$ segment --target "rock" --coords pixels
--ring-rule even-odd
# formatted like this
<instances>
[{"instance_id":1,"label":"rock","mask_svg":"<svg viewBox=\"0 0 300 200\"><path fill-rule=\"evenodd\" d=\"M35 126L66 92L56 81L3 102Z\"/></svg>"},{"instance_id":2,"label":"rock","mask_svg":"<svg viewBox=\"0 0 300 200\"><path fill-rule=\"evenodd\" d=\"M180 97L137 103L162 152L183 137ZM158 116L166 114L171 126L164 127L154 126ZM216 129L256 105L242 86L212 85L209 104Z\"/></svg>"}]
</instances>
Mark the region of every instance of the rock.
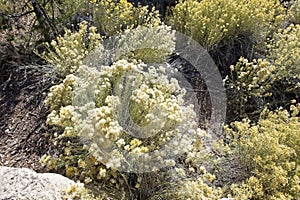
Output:
<instances>
[{"instance_id":1,"label":"rock","mask_svg":"<svg viewBox=\"0 0 300 200\"><path fill-rule=\"evenodd\" d=\"M52 173L37 173L30 169L24 168L20 168L0 167L0 200L62 200L63 196L63 192L72 185L77 183L61 175Z\"/></svg>"}]
</instances>

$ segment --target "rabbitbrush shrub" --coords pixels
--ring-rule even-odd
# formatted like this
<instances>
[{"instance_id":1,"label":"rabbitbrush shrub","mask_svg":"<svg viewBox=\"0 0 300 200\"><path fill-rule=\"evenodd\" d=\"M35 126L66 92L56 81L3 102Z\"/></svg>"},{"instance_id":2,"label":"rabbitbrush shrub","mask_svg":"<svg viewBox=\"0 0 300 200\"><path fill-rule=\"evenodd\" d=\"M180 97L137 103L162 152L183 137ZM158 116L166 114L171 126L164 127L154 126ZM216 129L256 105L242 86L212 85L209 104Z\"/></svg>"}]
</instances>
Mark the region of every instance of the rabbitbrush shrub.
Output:
<instances>
[{"instance_id":1,"label":"rabbitbrush shrub","mask_svg":"<svg viewBox=\"0 0 300 200\"><path fill-rule=\"evenodd\" d=\"M300 82L299 84L300 76L300 24L291 24L285 29L280 29L274 36L268 46L269 48L267 52L267 59L273 63L276 68L276 84L272 92L276 98L276 102L283 102L280 106L284 106L288 103L284 103L287 101L283 94L287 94L288 100L290 96L297 99L300 97Z\"/></svg>"},{"instance_id":2,"label":"rabbitbrush shrub","mask_svg":"<svg viewBox=\"0 0 300 200\"><path fill-rule=\"evenodd\" d=\"M94 24L99 30L101 34L108 36L112 36L121 31L129 28L136 27L139 25L152 25L156 26L162 23L161 22L159 16L158 11L155 10L149 11L147 6L143 6L139 5L140 6L135 7L130 3L126 0L114 1L116 0L89 0L93 8Z\"/></svg>"},{"instance_id":3,"label":"rabbitbrush shrub","mask_svg":"<svg viewBox=\"0 0 300 200\"><path fill-rule=\"evenodd\" d=\"M113 37L112 41L114 48L115 58L113 60L125 59L130 60L141 60L145 63L165 63L168 56L174 52L175 48L175 31L170 29L171 27L164 25L159 25L155 26L139 26L133 29L127 29L120 34ZM112 57L112 55L109 56Z\"/></svg>"},{"instance_id":4,"label":"rabbitbrush shrub","mask_svg":"<svg viewBox=\"0 0 300 200\"><path fill-rule=\"evenodd\" d=\"M171 11L168 22L174 29L192 37L192 38L200 43L205 49L211 49L223 39L227 39L231 37L235 37L242 34L252 34L256 41L261 41L274 30L275 27L279 25L283 18L282 13L283 9L278 0L266 1L251 0L249 1L243 0L239 1L235 0L214 0L216 1L203 0L199 1L195 0L180 0L179 2Z\"/></svg>"},{"instance_id":5,"label":"rabbitbrush shrub","mask_svg":"<svg viewBox=\"0 0 300 200\"><path fill-rule=\"evenodd\" d=\"M169 27L162 24L156 12L150 12L144 6L134 7L126 1L102 0L104 1L88 1L92 4L95 27L89 27L86 22L81 23L78 31L73 33L67 30L65 34L48 44L48 51L41 56L52 65L61 79L59 83L50 88L46 101L50 111L46 123L56 130L54 143L60 153L44 155L41 160L49 170L61 173L74 180L83 182L87 188L70 188L67 192L70 198L129 199L219 199L229 192L216 186L216 182L219 177L210 173L218 164L218 152L210 146L212 137L198 127L197 115L191 102L185 101L186 90L179 84L178 80L167 75L178 72L165 63L167 56L173 53L175 46L175 32ZM231 152L248 173L243 182L232 185L230 193L235 199L299 199L299 135L299 105L292 105L291 111L281 110L273 111L263 110L258 121L252 122L248 120L234 122L227 129L227 139L220 142L219 148ZM182 0L174 8L168 22L176 29L191 36L206 48L211 49L223 39L235 37L241 34L247 34L257 43L262 42L276 30L282 19L282 8L278 1L237 1L233 0L201 1ZM231 72L225 82L229 89L234 90L234 106L239 105L237 109L242 108L251 98L261 102L267 97L274 81L291 76L297 76L298 24L275 33L266 58L249 60L242 57L238 62L230 67ZM97 31L109 38L104 43ZM286 52L293 52L289 60ZM159 65L146 64L159 61Z\"/></svg>"},{"instance_id":6,"label":"rabbitbrush shrub","mask_svg":"<svg viewBox=\"0 0 300 200\"><path fill-rule=\"evenodd\" d=\"M67 29L64 35L58 37L50 43L45 43L47 50L42 53L36 53L54 67L58 77L64 78L65 76L76 72L79 66L83 64L84 58L88 64L99 63L107 63L107 60L112 61L120 59L141 60L146 63L157 62L165 62L166 58L175 50L175 32L169 27L165 25L156 25L146 24L146 26L139 26L135 28L126 29L124 32L113 37L109 41L113 48L105 51L101 43L103 38L97 32L95 27L89 27L86 21L80 23L78 32L71 32L71 30Z\"/></svg>"},{"instance_id":7,"label":"rabbitbrush shrub","mask_svg":"<svg viewBox=\"0 0 300 200\"><path fill-rule=\"evenodd\" d=\"M299 114L300 108L300 104L295 105L293 104L288 111L281 109L274 111L270 111L266 108L262 113L257 123L251 122L247 120L233 122L230 127L227 127L227 134L232 142L233 148L241 163L250 170L252 176L240 184L234 184L232 187L235 199L300 199L300 151L299 147L300 143L300 137L299 133L300 121Z\"/></svg>"},{"instance_id":8,"label":"rabbitbrush shrub","mask_svg":"<svg viewBox=\"0 0 300 200\"><path fill-rule=\"evenodd\" d=\"M54 67L57 73L58 77L64 78L67 74L75 73L80 65L82 65L83 59L96 47L100 46L101 38L100 34L96 34L96 27L88 27L87 22L82 22L79 26L79 31L74 33L67 29L64 35L58 37L50 43L45 43L47 50L41 54L37 53L41 57Z\"/></svg>"},{"instance_id":9,"label":"rabbitbrush shrub","mask_svg":"<svg viewBox=\"0 0 300 200\"><path fill-rule=\"evenodd\" d=\"M291 21L296 24L300 24L300 1L298 0L294 0L290 2L292 2L292 4L289 9L288 12L288 17L289 19L287 20Z\"/></svg>"},{"instance_id":10,"label":"rabbitbrush shrub","mask_svg":"<svg viewBox=\"0 0 300 200\"><path fill-rule=\"evenodd\" d=\"M242 58L234 65L230 65L230 73L224 80L228 89L229 97L229 107L236 108L233 112L235 113L235 116L244 117L246 113L245 110L250 106L247 102L253 105L253 101L258 103L248 111L253 114L261 112L261 110L268 102L271 103L269 99L275 98L273 94L282 96L282 92L288 92L296 96L299 96L300 52L299 43L300 45L300 26L292 24L285 29L279 29L278 32L274 33L272 38L267 46L268 48L266 58L262 59L255 59L251 62L244 58ZM283 85L283 91L277 91L276 86L281 85ZM278 104L281 98L277 98Z\"/></svg>"},{"instance_id":11,"label":"rabbitbrush shrub","mask_svg":"<svg viewBox=\"0 0 300 200\"><path fill-rule=\"evenodd\" d=\"M222 191L214 186L208 181L213 181L213 175L204 172L205 168L201 164L201 159L195 158L204 153L201 139L205 137L205 131L198 129L196 115L192 104L187 104L184 99L186 90L181 88L176 79L168 77L167 74L172 72L176 73L176 69L172 69L167 65L162 65L158 67L148 66L134 58L144 59L144 54L136 53L135 49L147 49L150 44L161 52L162 59L174 50L174 32L164 25L159 25L145 30L141 27L126 30L115 42L116 48L112 60L116 60L110 65L101 65L101 52L105 54L104 46L95 47L96 53L92 52L96 59L88 58L88 65L82 65L82 62L67 62L63 65L58 65L57 70L65 72L66 76L60 84L52 86L45 103L51 108L46 123L57 128L55 143L60 151L60 155L46 155L40 160L51 170L59 172L74 180L79 180L92 188L96 195L106 194L113 199L133 199L137 196L166 198L174 191L182 191L175 195L179 198L187 196L193 198L194 192L190 190L189 194L182 194L189 184L195 185L196 197L219 197ZM74 46L71 39L70 42L62 42L58 49L63 49L76 52L82 46ZM53 53L45 54L53 65L62 63L60 57ZM78 196L86 191L72 189L71 194ZM196 190L197 184L208 191L202 194L200 190ZM67 38L71 38L79 33L73 33ZM71 54L64 54L67 61ZM150 175L137 173L146 171ZM131 133L139 133L139 138ZM192 174L196 179L191 178ZM155 53L149 55L159 55ZM181 159L177 159L180 155Z\"/></svg>"},{"instance_id":12,"label":"rabbitbrush shrub","mask_svg":"<svg viewBox=\"0 0 300 200\"><path fill-rule=\"evenodd\" d=\"M51 112L48 117L47 124L59 126L65 131L57 136L58 145L63 145L63 152L59 157L44 156L42 160L50 169L63 170L68 177L96 185L100 191L104 188L115 188L120 190L116 197L132 197L127 187L128 183L124 185L130 177L126 171L133 172L137 170L143 170L154 173L158 172L160 166L175 167L177 154L188 153L199 145L202 135L197 136L197 125L192 105L185 105L183 98L185 91L179 87L176 79L167 79L163 68L148 67L148 72L141 71L144 65L131 63L121 60L110 66L101 66L100 72L93 67L81 66L78 71L79 75L68 75L62 84L53 87L48 96L47 102L50 106ZM134 132L139 131L142 138L135 138L130 132L131 128ZM137 182L134 187L139 188L138 182L143 180L137 176L133 182ZM84 96L85 91L93 98L87 101ZM128 77L123 80L122 76L129 72ZM195 137L197 139L194 148L192 143ZM127 116L131 116L132 122L128 122ZM135 123L141 128L137 129ZM124 85L118 85L121 81Z\"/></svg>"},{"instance_id":13,"label":"rabbitbrush shrub","mask_svg":"<svg viewBox=\"0 0 300 200\"><path fill-rule=\"evenodd\" d=\"M278 79L283 78L290 78L288 77L300 78L300 25L296 24L296 25L292 24L284 30L280 29L278 33L274 34L272 42L269 46L268 58L271 60L278 69Z\"/></svg>"},{"instance_id":14,"label":"rabbitbrush shrub","mask_svg":"<svg viewBox=\"0 0 300 200\"><path fill-rule=\"evenodd\" d=\"M254 59L251 63L246 59L241 57L238 62L234 65L230 65L230 74L224 79L226 87L228 88L228 93L230 94L228 100L228 105L233 108L235 116L245 117L247 106L250 100L256 99L259 100L265 97L273 95L269 91L273 84L277 79L277 71L275 65L274 65L265 59ZM256 107L255 111L262 108Z\"/></svg>"}]
</instances>

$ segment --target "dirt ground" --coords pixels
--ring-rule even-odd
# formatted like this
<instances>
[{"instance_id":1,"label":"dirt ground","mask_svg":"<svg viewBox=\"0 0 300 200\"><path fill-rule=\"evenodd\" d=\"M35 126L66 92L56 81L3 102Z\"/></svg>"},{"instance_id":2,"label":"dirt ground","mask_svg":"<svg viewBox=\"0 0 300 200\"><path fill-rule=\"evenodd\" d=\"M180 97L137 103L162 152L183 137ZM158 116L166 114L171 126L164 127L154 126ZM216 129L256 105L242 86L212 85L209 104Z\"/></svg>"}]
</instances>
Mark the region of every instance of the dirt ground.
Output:
<instances>
[{"instance_id":1,"label":"dirt ground","mask_svg":"<svg viewBox=\"0 0 300 200\"><path fill-rule=\"evenodd\" d=\"M1 67L0 80L0 166L19 167L25 167L33 169L39 172L44 172L45 170L39 161L42 155L52 150L51 137L45 123L48 110L44 102L46 96L45 94L51 86L52 79L49 75L50 68L46 66L10 66L8 67Z\"/></svg>"}]
</instances>

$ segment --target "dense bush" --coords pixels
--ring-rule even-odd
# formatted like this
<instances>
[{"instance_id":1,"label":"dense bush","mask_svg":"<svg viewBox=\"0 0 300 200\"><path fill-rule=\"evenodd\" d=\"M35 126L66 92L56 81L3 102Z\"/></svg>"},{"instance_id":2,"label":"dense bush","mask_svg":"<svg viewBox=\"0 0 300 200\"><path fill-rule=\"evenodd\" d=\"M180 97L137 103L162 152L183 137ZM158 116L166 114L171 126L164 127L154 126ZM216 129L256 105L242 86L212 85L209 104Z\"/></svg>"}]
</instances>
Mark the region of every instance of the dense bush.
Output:
<instances>
[{"instance_id":1,"label":"dense bush","mask_svg":"<svg viewBox=\"0 0 300 200\"><path fill-rule=\"evenodd\" d=\"M276 67L272 64L266 60L260 59L255 59L251 62L244 58L240 58L236 65L231 65L230 68L231 72L224 81L230 95L228 99L228 105L233 108L234 116L247 117L247 111L249 112L249 108L253 108L250 112L260 112L260 111L266 103L263 99L264 97L271 96L270 88L271 88L278 77ZM262 103L257 103L254 108L251 106L248 104L253 104L253 101L257 101Z\"/></svg>"},{"instance_id":2,"label":"dense bush","mask_svg":"<svg viewBox=\"0 0 300 200\"><path fill-rule=\"evenodd\" d=\"M158 179L164 184L169 185L168 189L176 188L180 181L176 180L169 182L164 179L170 172L165 170L166 166L185 173L185 168L180 167L180 162L175 158L184 153L187 164L196 155L201 154L201 139L204 135L204 131L197 129L196 116L192 105L186 104L184 100L185 90L180 88L176 79L170 79L165 75L175 69L165 66L158 67L148 66L135 60L135 57L144 61L145 55L140 51L152 47L154 52L160 52L160 54L149 54L163 58L174 50L174 32L164 25L151 27L145 30L141 27L126 30L115 42L116 47L113 59L117 61L109 66L101 65L101 52L105 54L105 49L102 47L90 55L96 55L96 62L90 62L93 58L88 58L88 66L82 65L82 60L86 54L79 58L74 56L75 62L63 62L60 52L65 49L64 59L73 58L69 52L84 52L82 45L77 45L76 38L82 39L86 30L86 24L82 23L79 32L71 33L57 39L59 43L53 42L54 51L47 52L43 55L55 66L57 71L66 75L62 83L52 86L46 102L50 107L51 112L48 116L47 123L61 128L65 131L56 135L56 143L62 151L58 158L54 155L45 155L41 160L49 169L62 173L71 178L96 187L99 191L113 191L113 199L133 198L138 194L147 196L144 186L155 188L158 183L154 179ZM152 177L157 177L146 181L139 174L133 175L127 172L135 172L140 170L152 173ZM190 170L196 172L200 165L195 160L190 165ZM144 135L145 139L138 138L127 132L129 130ZM203 187L207 187L209 192L212 188L204 183ZM117 59L126 58L132 62ZM158 196L164 196L164 191L161 195L158 191ZM87 94L92 99L85 99ZM128 115L133 122L128 122ZM132 166L126 163L137 163ZM99 37L93 37L97 42ZM88 140L92 143L84 143ZM107 152L107 148L113 150ZM140 50L137 54L136 49Z\"/></svg>"},{"instance_id":3,"label":"dense bush","mask_svg":"<svg viewBox=\"0 0 300 200\"><path fill-rule=\"evenodd\" d=\"M300 50L299 46L300 30L299 25L290 24L289 26L284 29L280 29L274 33L272 38L268 41L267 48L264 59L257 59L250 63L246 58L241 58L236 64L229 67L231 72L227 76L225 81L229 96L229 109L231 109L235 116L246 117L245 112L252 113L248 115L256 116L261 112L262 108L268 104L286 106L288 106L291 98L299 98L299 82ZM273 109L277 109L273 105Z\"/></svg>"},{"instance_id":4,"label":"dense bush","mask_svg":"<svg viewBox=\"0 0 300 200\"><path fill-rule=\"evenodd\" d=\"M152 12L149 12L148 7L139 5L135 7L130 3L125 0L116 1L112 0L90 0L91 5L94 9L93 12L94 20L94 24L99 30L101 34L109 36L113 35L123 30L141 25L158 26L161 22L157 11L153 9Z\"/></svg>"},{"instance_id":5,"label":"dense bush","mask_svg":"<svg viewBox=\"0 0 300 200\"><path fill-rule=\"evenodd\" d=\"M139 189L138 183L140 178L131 178L135 183L132 189L123 184L131 175L126 171L133 172L140 170L157 174L159 167L174 167L178 161L175 159L179 153L185 153L189 156L188 152L193 150L198 151L198 147L201 143L202 132L197 129L197 124L194 120L195 114L191 105L184 105L183 96L185 91L181 89L175 79L168 80L164 73L164 68L156 69L150 66L147 73L142 71L143 64L129 63L123 59L110 66L102 66L100 72L90 67L81 66L78 71L79 75L68 75L62 84L54 86L48 96L47 102L52 110L46 123L62 127L65 131L57 136L57 142L63 146L63 152L58 158L46 156L41 160L52 170L63 170L68 177L96 185L100 191L112 187L121 190L118 194L114 192L115 198L133 198L129 191L134 188ZM138 131L140 136L148 136L144 139L133 137L131 131ZM92 100L80 99L85 92L92 96ZM122 81L122 75L130 72L130 76ZM122 88L116 83L126 81ZM127 114L133 122L127 122ZM83 146L82 141L91 141ZM79 74L83 74L85 78L81 78ZM139 125L138 130L134 124ZM129 108L126 102L130 102ZM193 146L194 138L197 138Z\"/></svg>"},{"instance_id":6,"label":"dense bush","mask_svg":"<svg viewBox=\"0 0 300 200\"><path fill-rule=\"evenodd\" d=\"M151 26L149 27L147 23L146 26L139 26L133 29L127 29L120 34L113 36L111 41L109 42L113 43L113 50L115 55L110 55L110 57L115 57L111 59L113 60L126 59L130 61L137 60L141 60L145 63L166 63L167 57L173 53L175 49L175 31L171 29L171 27L165 25Z\"/></svg>"},{"instance_id":7,"label":"dense bush","mask_svg":"<svg viewBox=\"0 0 300 200\"><path fill-rule=\"evenodd\" d=\"M88 28L87 22L82 22L79 26L79 31L74 33L71 32L71 30L66 30L64 35L58 37L50 43L45 43L47 50L40 54L38 53L41 57L54 67L56 72L58 76L63 78L67 75L76 72L79 66L83 64L83 60L95 47L99 47L101 43L101 39L100 35L96 33L96 28L92 27Z\"/></svg>"},{"instance_id":8,"label":"dense bush","mask_svg":"<svg viewBox=\"0 0 300 200\"><path fill-rule=\"evenodd\" d=\"M205 170L203 170L203 174L199 176L193 180L188 180L181 181L178 183L178 187L173 189L174 190L167 191L163 197L166 199L192 199L190 200L199 199L205 199L218 200L222 197L223 193L223 192L222 188L219 188L212 185L213 180L214 182L215 176L209 173L205 172Z\"/></svg>"},{"instance_id":9,"label":"dense bush","mask_svg":"<svg viewBox=\"0 0 300 200\"><path fill-rule=\"evenodd\" d=\"M244 120L241 122L235 122L231 124L231 128L227 127L227 133L232 142L233 147L236 154L240 160L251 172L252 176L239 186L233 184L233 190L237 199L296 199L300 198L299 175L300 170L299 166L300 162L299 153L300 138L299 133L300 121L299 114L300 104L290 106L290 110L282 110L270 111L266 109L262 112L258 123L253 123L248 120Z\"/></svg>"},{"instance_id":10,"label":"dense bush","mask_svg":"<svg viewBox=\"0 0 300 200\"><path fill-rule=\"evenodd\" d=\"M293 0L292 3L291 7L289 8L288 13L289 20L296 24L300 24L300 1L298 0Z\"/></svg>"},{"instance_id":11,"label":"dense bush","mask_svg":"<svg viewBox=\"0 0 300 200\"><path fill-rule=\"evenodd\" d=\"M300 25L291 24L290 26L283 30L278 30L280 31L273 36L273 41L269 47L270 48L269 53L269 58L274 64L278 68L278 72L277 76L278 79L283 78L288 78L292 77L295 78L300 78L300 50L299 46L300 44Z\"/></svg>"},{"instance_id":12,"label":"dense bush","mask_svg":"<svg viewBox=\"0 0 300 200\"><path fill-rule=\"evenodd\" d=\"M264 1L250 0L252 1L220 0L213 1L205 0L200 1L188 0L180 0L178 4L172 10L168 23L171 24L174 29L190 36L204 47L208 49L211 49L223 39L237 36L241 34L252 34L256 41L262 41L277 27L282 20L283 16L281 14L283 10L278 0Z\"/></svg>"},{"instance_id":13,"label":"dense bush","mask_svg":"<svg viewBox=\"0 0 300 200\"><path fill-rule=\"evenodd\" d=\"M79 24L79 30L74 32L68 29L66 30L64 35L58 37L50 43L44 43L47 50L42 53L35 52L54 67L58 77L64 78L65 76L76 72L80 65L84 64L83 62L85 58L88 65L98 64L109 64L109 63L123 58L130 60L141 60L146 63L157 62L165 62L168 55L169 55L175 50L175 32L165 25L150 26L139 26L135 28L126 29L122 34L115 35L110 40L106 40L107 46L112 45L111 49L105 49L101 43L102 41L100 34L96 33L96 27L88 27L88 23L84 21Z\"/></svg>"},{"instance_id":14,"label":"dense bush","mask_svg":"<svg viewBox=\"0 0 300 200\"><path fill-rule=\"evenodd\" d=\"M41 160L49 171L61 173L74 180L82 182L86 187L71 187L66 193L66 199L218 199L228 196L238 199L300 199L299 171L300 140L298 132L300 125L299 113L300 104L296 104L300 95L299 91L300 51L299 1L218 0L214 1L202 0L180 0L174 8L170 8L165 25L157 10L153 7L130 3L125 0L111 0L23 1L9 2L0 0L0 34L4 36L0 41L14 47L20 44L34 45L41 41L46 41L43 53L36 53L54 68L57 83L50 88L45 102L49 107L50 113L47 118L47 123L51 129L55 131L53 142L57 148L57 154L44 155ZM184 66L170 67L166 62L175 49L176 39L176 30L192 37L211 53L221 70L228 96L228 121L232 123L226 127L226 134L214 137L198 127L197 114L192 102L186 101L186 91L177 79L167 76L182 69L189 70ZM277 107L278 94L289 101L284 103L285 108L290 106L290 110ZM191 75L188 80L201 78L198 73L184 71L185 75ZM240 170L233 174L223 174L232 173L235 169ZM161 63L154 66L148 63ZM290 102L291 97L298 99ZM220 141L213 141L217 137Z\"/></svg>"}]
</instances>

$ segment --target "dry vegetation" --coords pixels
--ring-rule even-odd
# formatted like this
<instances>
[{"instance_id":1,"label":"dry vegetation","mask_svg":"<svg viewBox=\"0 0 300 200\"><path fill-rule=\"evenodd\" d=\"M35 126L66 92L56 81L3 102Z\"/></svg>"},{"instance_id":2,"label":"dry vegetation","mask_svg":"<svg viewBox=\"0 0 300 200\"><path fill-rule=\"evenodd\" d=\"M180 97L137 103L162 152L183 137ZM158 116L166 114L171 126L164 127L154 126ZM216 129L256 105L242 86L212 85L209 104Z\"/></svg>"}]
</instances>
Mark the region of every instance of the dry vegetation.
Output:
<instances>
[{"instance_id":1,"label":"dry vegetation","mask_svg":"<svg viewBox=\"0 0 300 200\"><path fill-rule=\"evenodd\" d=\"M298 0L289 1L185 0L181 0L166 10L161 8L174 2L166 1L161 5L156 1L157 10L146 1L137 5L124 0L68 0L8 1L0 0L0 166L28 167L40 171L56 172L83 183L86 188L70 188L66 193L66 198L79 199L217 199L225 197L240 199L300 199L300 134L300 103L300 4ZM227 103L226 124L223 133L211 143L212 137L196 119L197 113L183 98L185 91L176 80L168 78L163 65L159 68L148 67L147 62L171 63L174 68L175 30L193 38L206 49L215 62L222 76L228 99ZM194 73L187 62L181 61L185 74L193 87L207 90L200 74ZM122 125L132 128L137 123L145 132L155 134L145 138L131 135ZM149 163L148 152L158 152L156 162L165 167L156 168L151 165L138 165L131 167L128 163ZM103 41L116 36L119 43L114 43L116 50L113 55L106 51ZM211 111L210 96L197 95L198 101L204 103L208 110L204 117ZM180 142L169 144L169 154L165 155L160 150L173 139ZM130 115L133 122L123 120L126 114ZM203 117L199 122L204 125L207 119ZM137 166L147 171L143 173L137 170ZM191 135L195 136L193 141L188 140Z\"/></svg>"}]
</instances>

